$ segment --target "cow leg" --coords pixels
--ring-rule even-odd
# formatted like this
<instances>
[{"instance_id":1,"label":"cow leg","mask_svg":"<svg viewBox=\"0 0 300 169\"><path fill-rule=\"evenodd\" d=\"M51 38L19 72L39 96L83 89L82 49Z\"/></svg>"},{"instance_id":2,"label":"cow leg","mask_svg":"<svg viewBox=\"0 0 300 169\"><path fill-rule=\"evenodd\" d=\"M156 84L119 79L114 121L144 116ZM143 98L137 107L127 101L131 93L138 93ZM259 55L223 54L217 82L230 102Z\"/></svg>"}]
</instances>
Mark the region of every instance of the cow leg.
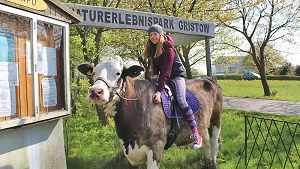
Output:
<instances>
[{"instance_id":1,"label":"cow leg","mask_svg":"<svg viewBox=\"0 0 300 169\"><path fill-rule=\"evenodd\" d=\"M217 158L217 154L219 146L219 138L221 129L216 126L211 126L212 128L212 133L210 141L211 148L210 146L211 154L212 160L211 158L212 165L211 163L212 167L210 168L216 168L217 160L216 162Z\"/></svg>"},{"instance_id":2,"label":"cow leg","mask_svg":"<svg viewBox=\"0 0 300 169\"><path fill-rule=\"evenodd\" d=\"M220 129L216 126L210 126L210 131L211 135L209 135L208 131L205 135L205 159L205 164L203 168L206 169L216 169L216 161L218 149L219 143ZM208 137L208 140L206 140L207 139L206 137ZM206 142L207 141L209 142Z\"/></svg>"},{"instance_id":3,"label":"cow leg","mask_svg":"<svg viewBox=\"0 0 300 169\"><path fill-rule=\"evenodd\" d=\"M155 151L149 150L149 152L147 154L147 169L159 169L159 166L161 157L159 154L158 156L160 156L160 157L155 158L154 155ZM155 153L157 154L157 152ZM160 159L157 159L158 158Z\"/></svg>"},{"instance_id":4,"label":"cow leg","mask_svg":"<svg viewBox=\"0 0 300 169\"><path fill-rule=\"evenodd\" d=\"M205 169L209 169L209 167L211 163L211 151L210 138L209 133L207 128L206 130L205 128L204 133L200 133L202 134L203 141L205 152L205 164L203 168Z\"/></svg>"},{"instance_id":5,"label":"cow leg","mask_svg":"<svg viewBox=\"0 0 300 169\"><path fill-rule=\"evenodd\" d=\"M132 166L128 161L129 167L129 169L140 169L140 165L136 166Z\"/></svg>"},{"instance_id":6,"label":"cow leg","mask_svg":"<svg viewBox=\"0 0 300 169\"><path fill-rule=\"evenodd\" d=\"M163 141L156 141L150 148L147 154L147 169L159 169L160 164L162 157L164 146Z\"/></svg>"}]
</instances>

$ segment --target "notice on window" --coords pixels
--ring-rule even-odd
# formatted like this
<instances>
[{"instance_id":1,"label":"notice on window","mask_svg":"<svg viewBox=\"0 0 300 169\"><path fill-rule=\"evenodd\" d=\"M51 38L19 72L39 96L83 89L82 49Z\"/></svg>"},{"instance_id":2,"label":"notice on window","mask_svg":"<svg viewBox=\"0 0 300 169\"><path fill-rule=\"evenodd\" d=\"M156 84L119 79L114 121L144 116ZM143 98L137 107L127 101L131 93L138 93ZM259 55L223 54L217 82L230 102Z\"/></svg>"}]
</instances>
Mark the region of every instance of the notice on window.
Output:
<instances>
[{"instance_id":1,"label":"notice on window","mask_svg":"<svg viewBox=\"0 0 300 169\"><path fill-rule=\"evenodd\" d=\"M0 84L4 83L8 83L11 86L18 86L18 63L16 62L1 62L0 60Z\"/></svg>"},{"instance_id":2,"label":"notice on window","mask_svg":"<svg viewBox=\"0 0 300 169\"><path fill-rule=\"evenodd\" d=\"M42 81L42 86L43 102L43 107L47 107L56 106L57 102L57 90L56 83L54 78L43 78Z\"/></svg>"},{"instance_id":3,"label":"notice on window","mask_svg":"<svg viewBox=\"0 0 300 169\"><path fill-rule=\"evenodd\" d=\"M44 63L43 67L43 71L45 76L55 76L57 75L56 58L56 49L54 48L44 47L43 50L43 63Z\"/></svg>"},{"instance_id":4,"label":"notice on window","mask_svg":"<svg viewBox=\"0 0 300 169\"><path fill-rule=\"evenodd\" d=\"M0 86L0 117L2 117L13 116L16 112L16 95L15 86L10 86L9 83L1 83Z\"/></svg>"},{"instance_id":5,"label":"notice on window","mask_svg":"<svg viewBox=\"0 0 300 169\"><path fill-rule=\"evenodd\" d=\"M37 44L37 73L39 74L43 74L43 45L41 44ZM31 65L32 61L31 56L31 46L30 42L26 42L26 66L27 74L31 74L31 69L32 71Z\"/></svg>"},{"instance_id":6,"label":"notice on window","mask_svg":"<svg viewBox=\"0 0 300 169\"><path fill-rule=\"evenodd\" d=\"M14 31L6 29L0 29L0 44L1 48L0 53L0 61L9 62L14 62L15 60L15 44L14 35Z\"/></svg>"}]
</instances>

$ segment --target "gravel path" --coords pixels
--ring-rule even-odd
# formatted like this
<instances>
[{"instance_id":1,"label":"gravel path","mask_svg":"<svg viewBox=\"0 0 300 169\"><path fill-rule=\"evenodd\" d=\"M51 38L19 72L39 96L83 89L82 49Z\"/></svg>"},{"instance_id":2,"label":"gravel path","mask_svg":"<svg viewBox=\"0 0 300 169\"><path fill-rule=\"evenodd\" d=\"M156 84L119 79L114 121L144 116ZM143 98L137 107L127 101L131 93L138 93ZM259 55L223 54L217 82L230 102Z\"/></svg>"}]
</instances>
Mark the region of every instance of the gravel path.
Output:
<instances>
[{"instance_id":1,"label":"gravel path","mask_svg":"<svg viewBox=\"0 0 300 169\"><path fill-rule=\"evenodd\" d=\"M300 116L300 102L281 101L275 100L254 99L248 98L227 97L224 97L223 104L223 108L227 108L234 109L249 111L257 112L261 112L273 114L289 116Z\"/></svg>"}]
</instances>

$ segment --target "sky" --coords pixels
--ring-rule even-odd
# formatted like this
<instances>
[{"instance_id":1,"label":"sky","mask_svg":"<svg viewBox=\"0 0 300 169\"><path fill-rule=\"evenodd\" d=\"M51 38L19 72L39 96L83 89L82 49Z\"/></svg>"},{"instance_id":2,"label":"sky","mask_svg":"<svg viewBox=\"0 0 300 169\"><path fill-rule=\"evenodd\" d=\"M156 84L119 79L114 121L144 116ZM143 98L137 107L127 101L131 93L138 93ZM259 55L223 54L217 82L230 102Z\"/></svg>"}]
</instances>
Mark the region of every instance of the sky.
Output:
<instances>
[{"instance_id":1,"label":"sky","mask_svg":"<svg viewBox=\"0 0 300 169\"><path fill-rule=\"evenodd\" d=\"M300 31L296 31L295 33L294 31L294 36L291 40L295 42L295 44L293 44L285 42L280 41L280 39L276 41L275 48L280 51L282 55L286 57L286 58L291 64L295 66L300 65Z\"/></svg>"},{"instance_id":2,"label":"sky","mask_svg":"<svg viewBox=\"0 0 300 169\"><path fill-rule=\"evenodd\" d=\"M300 36L295 36L294 39L294 41L297 43L294 45L286 43L280 42L276 43L279 45L275 45L278 50L282 51L282 55L294 66L300 66ZM204 59L203 62L199 63L197 67L200 73L202 74L206 74L207 70L206 69L206 64ZM214 74L214 69L212 66L212 71Z\"/></svg>"},{"instance_id":3,"label":"sky","mask_svg":"<svg viewBox=\"0 0 300 169\"><path fill-rule=\"evenodd\" d=\"M276 49L281 51L281 54L294 66L300 66L300 33L298 30L297 34L295 31L295 35L293 39L296 44L290 44L286 42L281 42L279 39L275 45ZM200 63L198 68L200 73L206 74L207 70L206 69L206 65L204 60L203 63ZM212 71L213 73L214 69L212 66Z\"/></svg>"},{"instance_id":4,"label":"sky","mask_svg":"<svg viewBox=\"0 0 300 169\"><path fill-rule=\"evenodd\" d=\"M299 65L300 67L300 54L295 54L287 56L287 59L291 62L289 63L293 63L291 64L295 66Z\"/></svg>"},{"instance_id":5,"label":"sky","mask_svg":"<svg viewBox=\"0 0 300 169\"><path fill-rule=\"evenodd\" d=\"M299 65L300 65L300 36L296 36L295 35L294 40L296 43L297 44L293 45L285 43L281 44L280 47L283 48L279 50L284 50L289 52L290 54L287 53L287 59L291 62L289 63L293 63L291 64L296 66Z\"/></svg>"},{"instance_id":6,"label":"sky","mask_svg":"<svg viewBox=\"0 0 300 169\"><path fill-rule=\"evenodd\" d=\"M300 66L300 53L296 54L293 54L289 55L286 57L289 62L294 66ZM207 70L206 69L206 64L204 61L202 64L201 62L197 68L199 69L199 73L202 74L206 74ZM214 69L212 66L212 71L214 74L213 69ZM300 49L300 46L299 47Z\"/></svg>"}]
</instances>

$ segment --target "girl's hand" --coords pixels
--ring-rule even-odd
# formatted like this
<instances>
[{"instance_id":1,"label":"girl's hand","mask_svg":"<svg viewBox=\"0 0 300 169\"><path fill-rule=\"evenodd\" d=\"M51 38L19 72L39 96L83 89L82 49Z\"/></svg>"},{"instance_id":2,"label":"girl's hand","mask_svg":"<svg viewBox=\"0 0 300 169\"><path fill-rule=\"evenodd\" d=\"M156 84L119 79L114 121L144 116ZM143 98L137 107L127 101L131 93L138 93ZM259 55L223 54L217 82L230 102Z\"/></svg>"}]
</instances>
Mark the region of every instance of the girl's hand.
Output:
<instances>
[{"instance_id":1,"label":"girl's hand","mask_svg":"<svg viewBox=\"0 0 300 169\"><path fill-rule=\"evenodd\" d=\"M158 104L161 103L161 94L158 90L152 97L154 103Z\"/></svg>"},{"instance_id":2,"label":"girl's hand","mask_svg":"<svg viewBox=\"0 0 300 169\"><path fill-rule=\"evenodd\" d=\"M151 80L156 81L158 80L158 75L155 75L151 77Z\"/></svg>"}]
</instances>

